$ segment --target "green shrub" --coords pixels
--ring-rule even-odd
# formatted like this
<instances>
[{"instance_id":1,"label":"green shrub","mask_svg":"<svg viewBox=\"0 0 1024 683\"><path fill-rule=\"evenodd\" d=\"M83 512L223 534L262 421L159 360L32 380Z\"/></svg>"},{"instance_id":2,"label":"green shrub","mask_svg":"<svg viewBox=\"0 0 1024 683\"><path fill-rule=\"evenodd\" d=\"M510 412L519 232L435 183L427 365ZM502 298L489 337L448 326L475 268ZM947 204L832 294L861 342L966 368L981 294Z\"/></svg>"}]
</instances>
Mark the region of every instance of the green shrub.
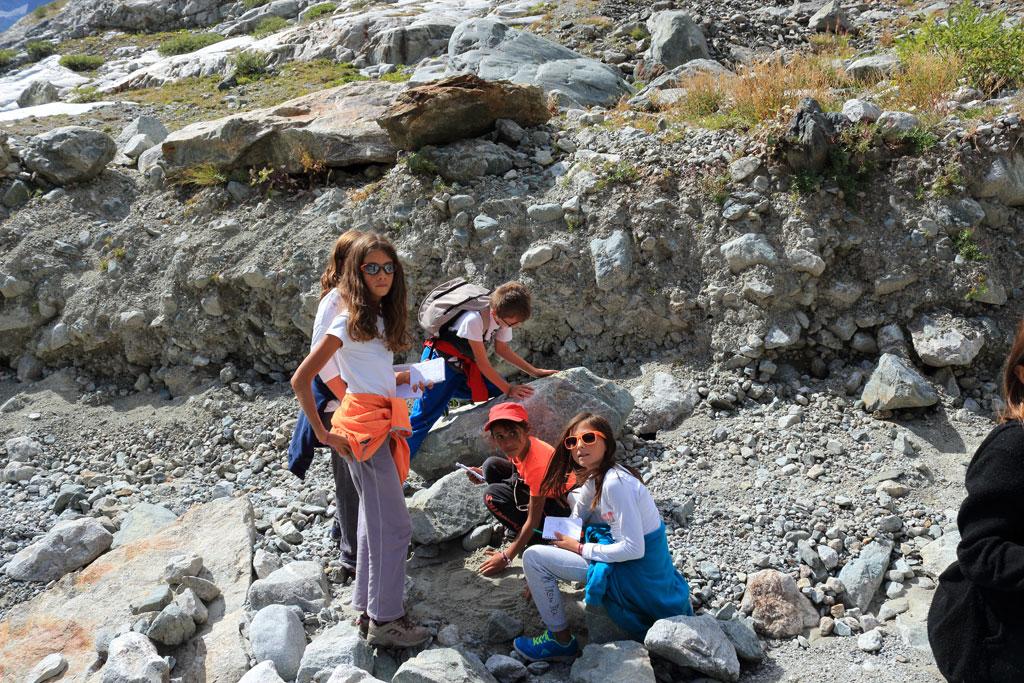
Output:
<instances>
[{"instance_id":1,"label":"green shrub","mask_svg":"<svg viewBox=\"0 0 1024 683\"><path fill-rule=\"evenodd\" d=\"M380 76L380 80L387 82L394 83L405 82L411 79L412 74L408 71L397 70Z\"/></svg>"},{"instance_id":2,"label":"green shrub","mask_svg":"<svg viewBox=\"0 0 1024 683\"><path fill-rule=\"evenodd\" d=\"M960 73L969 83L991 95L1006 87L1018 87L1024 84L1024 25L1009 26L1005 24L1007 18L1005 12L987 12L965 0L949 11L944 22L928 18L918 30L897 43L897 51L902 60L907 61L914 53L933 52L954 57L961 62Z\"/></svg>"},{"instance_id":3,"label":"green shrub","mask_svg":"<svg viewBox=\"0 0 1024 683\"><path fill-rule=\"evenodd\" d=\"M105 60L102 56L96 55L70 54L61 56L59 62L61 66L77 72L92 71L102 66Z\"/></svg>"},{"instance_id":4,"label":"green shrub","mask_svg":"<svg viewBox=\"0 0 1024 683\"><path fill-rule=\"evenodd\" d=\"M243 5L246 10L250 10L267 4L271 0L243 0Z\"/></svg>"},{"instance_id":5,"label":"green shrub","mask_svg":"<svg viewBox=\"0 0 1024 683\"><path fill-rule=\"evenodd\" d=\"M271 16L263 19L256 26L250 34L257 38L262 38L277 32L285 28L289 25L286 19L275 16Z\"/></svg>"},{"instance_id":6,"label":"green shrub","mask_svg":"<svg viewBox=\"0 0 1024 683\"><path fill-rule=\"evenodd\" d=\"M56 46L48 41L37 40L26 43L25 48L30 60L33 61L38 61L47 57L51 56L56 53Z\"/></svg>"},{"instance_id":7,"label":"green shrub","mask_svg":"<svg viewBox=\"0 0 1024 683\"><path fill-rule=\"evenodd\" d=\"M983 261L989 258L981 249L974 239L974 235L973 230L965 229L953 235L953 243L959 255L964 259L968 261Z\"/></svg>"},{"instance_id":8,"label":"green shrub","mask_svg":"<svg viewBox=\"0 0 1024 683\"><path fill-rule=\"evenodd\" d=\"M8 66L14 59L16 55L16 51L12 49L0 49L0 68Z\"/></svg>"},{"instance_id":9,"label":"green shrub","mask_svg":"<svg viewBox=\"0 0 1024 683\"><path fill-rule=\"evenodd\" d=\"M313 6L308 9L304 17L304 21L314 21L326 15L332 14L337 8L337 4L333 2L324 2Z\"/></svg>"},{"instance_id":10,"label":"green shrub","mask_svg":"<svg viewBox=\"0 0 1024 683\"><path fill-rule=\"evenodd\" d=\"M76 103L88 103L103 101L103 94L95 86L79 86L72 91L71 102Z\"/></svg>"},{"instance_id":11,"label":"green shrub","mask_svg":"<svg viewBox=\"0 0 1024 683\"><path fill-rule=\"evenodd\" d=\"M158 52L162 55L166 56L190 53L224 40L224 36L214 33L193 33L186 31L182 31L162 42L158 45Z\"/></svg>"},{"instance_id":12,"label":"green shrub","mask_svg":"<svg viewBox=\"0 0 1024 683\"><path fill-rule=\"evenodd\" d=\"M207 163L183 169L171 175L170 180L172 184L184 186L203 187L209 187L223 184L227 182L227 177L221 170L211 163Z\"/></svg>"},{"instance_id":13,"label":"green shrub","mask_svg":"<svg viewBox=\"0 0 1024 683\"><path fill-rule=\"evenodd\" d=\"M235 73L238 78L252 80L256 79L267 73L271 57L270 53L261 51L243 51L236 54L232 59L235 69Z\"/></svg>"}]
</instances>

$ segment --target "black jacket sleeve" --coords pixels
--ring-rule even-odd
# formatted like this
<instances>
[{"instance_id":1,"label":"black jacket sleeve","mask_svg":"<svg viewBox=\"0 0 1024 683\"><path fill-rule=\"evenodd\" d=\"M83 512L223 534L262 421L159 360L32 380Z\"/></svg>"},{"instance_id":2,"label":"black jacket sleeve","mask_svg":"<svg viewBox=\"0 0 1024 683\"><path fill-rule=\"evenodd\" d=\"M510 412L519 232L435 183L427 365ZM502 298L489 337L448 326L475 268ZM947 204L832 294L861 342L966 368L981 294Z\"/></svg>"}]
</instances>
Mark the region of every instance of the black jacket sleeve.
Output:
<instances>
[{"instance_id":1,"label":"black jacket sleeve","mask_svg":"<svg viewBox=\"0 0 1024 683\"><path fill-rule=\"evenodd\" d=\"M958 519L961 539L957 552L961 572L976 585L1002 591L1024 591L1024 427L1018 422L999 426L980 446L968 468L966 475L967 497L961 507Z\"/></svg>"}]
</instances>

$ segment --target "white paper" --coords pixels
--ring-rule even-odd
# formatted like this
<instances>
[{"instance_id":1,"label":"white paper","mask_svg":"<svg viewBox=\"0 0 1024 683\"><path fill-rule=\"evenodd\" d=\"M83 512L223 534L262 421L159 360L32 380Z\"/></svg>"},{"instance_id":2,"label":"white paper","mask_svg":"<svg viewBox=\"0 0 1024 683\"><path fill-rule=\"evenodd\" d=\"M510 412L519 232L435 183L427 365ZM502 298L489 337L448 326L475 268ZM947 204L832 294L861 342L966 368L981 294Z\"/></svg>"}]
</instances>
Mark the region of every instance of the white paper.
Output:
<instances>
[{"instance_id":1,"label":"white paper","mask_svg":"<svg viewBox=\"0 0 1024 683\"><path fill-rule=\"evenodd\" d=\"M412 387L421 382L426 384L439 383L445 380L445 358L439 357L430 360L412 364L394 365L394 372L410 371L410 383L397 386L396 397L401 398L419 398L423 394Z\"/></svg>"},{"instance_id":2,"label":"white paper","mask_svg":"<svg viewBox=\"0 0 1024 683\"><path fill-rule=\"evenodd\" d=\"M578 539L582 532L582 526L580 520L567 517L557 517L547 516L544 523L543 534L543 539L556 540L555 532L557 532L569 538Z\"/></svg>"}]
</instances>

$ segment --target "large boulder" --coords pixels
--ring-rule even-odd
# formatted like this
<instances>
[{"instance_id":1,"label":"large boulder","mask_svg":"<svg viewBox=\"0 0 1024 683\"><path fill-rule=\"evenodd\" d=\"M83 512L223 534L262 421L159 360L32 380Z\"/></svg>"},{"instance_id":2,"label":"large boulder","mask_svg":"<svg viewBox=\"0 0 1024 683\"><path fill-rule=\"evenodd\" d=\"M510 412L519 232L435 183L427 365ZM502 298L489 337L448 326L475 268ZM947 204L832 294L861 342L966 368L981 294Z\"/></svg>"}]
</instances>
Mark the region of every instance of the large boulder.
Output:
<instances>
[{"instance_id":1,"label":"large boulder","mask_svg":"<svg viewBox=\"0 0 1024 683\"><path fill-rule=\"evenodd\" d=\"M925 364L934 367L961 366L970 365L981 350L984 344L984 336L980 331L973 329L965 321L945 316L937 316L921 315L911 324L910 329L915 352Z\"/></svg>"},{"instance_id":2,"label":"large boulder","mask_svg":"<svg viewBox=\"0 0 1024 683\"><path fill-rule=\"evenodd\" d=\"M640 384L630 391L635 401L635 407L630 416L630 423L637 432L646 434L674 428L683 419L689 416L700 399L697 389L693 382L677 378L667 371L656 371L644 375Z\"/></svg>"},{"instance_id":3,"label":"large boulder","mask_svg":"<svg viewBox=\"0 0 1024 683\"><path fill-rule=\"evenodd\" d=\"M394 163L397 153L387 134L376 122L393 100L400 86L383 82L358 82L320 91L288 101L274 107L227 116L219 119L193 124L171 133L162 144L163 156L171 171L201 165L211 165L224 170L270 166L292 173L303 172L311 161L332 168L373 163Z\"/></svg>"},{"instance_id":4,"label":"large boulder","mask_svg":"<svg viewBox=\"0 0 1024 683\"><path fill-rule=\"evenodd\" d=\"M537 126L547 122L551 115L540 87L488 81L471 74L465 74L412 88L399 94L396 101L376 120L388 133L393 143L401 149L414 150L426 145L438 145L481 135L491 130L498 119L510 119L525 127Z\"/></svg>"},{"instance_id":5,"label":"large boulder","mask_svg":"<svg viewBox=\"0 0 1024 683\"><path fill-rule=\"evenodd\" d=\"M73 88L89 82L89 78L60 65L60 55L53 55L33 64L27 65L12 72L0 78L0 111L12 110L20 106L19 101L25 92L31 89L43 87L35 84L40 83L44 84L48 83L58 89Z\"/></svg>"},{"instance_id":6,"label":"large boulder","mask_svg":"<svg viewBox=\"0 0 1024 683\"><path fill-rule=\"evenodd\" d=\"M854 30L854 26L842 8L839 0L828 0L809 18L808 27L811 31L834 33L849 33Z\"/></svg>"},{"instance_id":7,"label":"large boulder","mask_svg":"<svg viewBox=\"0 0 1024 683\"><path fill-rule=\"evenodd\" d=\"M142 153L162 142L169 135L166 127L155 117L144 115L135 119L125 127L115 141L120 152L133 159L137 159Z\"/></svg>"},{"instance_id":8,"label":"large boulder","mask_svg":"<svg viewBox=\"0 0 1024 683\"><path fill-rule=\"evenodd\" d=\"M167 662L158 653L153 643L144 635L134 632L128 632L114 638L110 643L106 661L100 673L101 683L164 683L168 680L169 668Z\"/></svg>"},{"instance_id":9,"label":"large boulder","mask_svg":"<svg viewBox=\"0 0 1024 683\"><path fill-rule=\"evenodd\" d=\"M818 102L811 98L803 98L791 120L783 140L784 157L787 163L795 173L805 172L818 173L823 169L833 146L838 130L850 124L850 119L838 112L823 112Z\"/></svg>"},{"instance_id":10,"label":"large boulder","mask_svg":"<svg viewBox=\"0 0 1024 683\"><path fill-rule=\"evenodd\" d=\"M765 569L748 577L746 589L741 604L741 610L753 617L755 630L763 635L772 638L786 638L801 634L803 630L817 625L819 620L818 614L807 597L802 594L791 576L772 569Z\"/></svg>"},{"instance_id":11,"label":"large boulder","mask_svg":"<svg viewBox=\"0 0 1024 683\"><path fill-rule=\"evenodd\" d=\"M150 503L139 503L126 514L118 531L114 534L112 547L119 547L137 540L151 537L159 531L173 523L178 518L173 512L162 506Z\"/></svg>"},{"instance_id":12,"label":"large boulder","mask_svg":"<svg viewBox=\"0 0 1024 683\"><path fill-rule=\"evenodd\" d=\"M392 683L497 683L495 679L476 655L451 648L439 648L421 651L417 656L404 662L392 678Z\"/></svg>"},{"instance_id":13,"label":"large boulder","mask_svg":"<svg viewBox=\"0 0 1024 683\"><path fill-rule=\"evenodd\" d=\"M113 139L105 133L81 126L68 126L54 129L30 138L22 155L22 161L26 168L38 174L53 184L64 185L88 181L99 175L114 157L117 150Z\"/></svg>"},{"instance_id":14,"label":"large boulder","mask_svg":"<svg viewBox=\"0 0 1024 683\"><path fill-rule=\"evenodd\" d=\"M560 436L566 423L576 414L582 411L594 412L607 418L618 435L634 405L632 395L612 381L598 377L585 368L572 368L530 383L535 393L521 402L529 414L532 434L553 445ZM496 451L482 431L488 412L495 401L485 403L455 410L436 424L422 444L412 463L412 469L428 480L437 479L452 471L456 462L477 466Z\"/></svg>"},{"instance_id":15,"label":"large boulder","mask_svg":"<svg viewBox=\"0 0 1024 683\"><path fill-rule=\"evenodd\" d=\"M464 21L456 27L449 42L447 55L438 63L421 65L412 78L415 82L424 82L461 73L473 73L486 80L506 80L511 82L538 86L548 93L557 91L579 106L610 106L630 90L616 69L529 32L516 29L491 18L475 18Z\"/></svg>"},{"instance_id":16,"label":"large boulder","mask_svg":"<svg viewBox=\"0 0 1024 683\"><path fill-rule=\"evenodd\" d=\"M866 411L891 410L902 408L924 407L936 404L940 398L933 387L902 357L889 353L885 353L880 357L878 365L865 386L862 396Z\"/></svg>"},{"instance_id":17,"label":"large boulder","mask_svg":"<svg viewBox=\"0 0 1024 683\"><path fill-rule=\"evenodd\" d=\"M249 639L252 653L257 662L272 661L278 674L288 680L294 679L298 671L306 646L305 632L303 626L301 608L274 604L266 606L257 612L249 626Z\"/></svg>"},{"instance_id":18,"label":"large boulder","mask_svg":"<svg viewBox=\"0 0 1024 683\"><path fill-rule=\"evenodd\" d=\"M31 83L29 87L22 92L17 101L18 107L23 108L41 105L59 101L60 99L58 88L51 82L43 80L38 80Z\"/></svg>"},{"instance_id":19,"label":"large boulder","mask_svg":"<svg viewBox=\"0 0 1024 683\"><path fill-rule=\"evenodd\" d=\"M584 649L581 657L573 663L570 676L571 683L604 683L608 681L628 681L632 683L655 683L656 679L649 655L642 644L627 640L602 644L588 644Z\"/></svg>"},{"instance_id":20,"label":"large boulder","mask_svg":"<svg viewBox=\"0 0 1024 683\"><path fill-rule=\"evenodd\" d=\"M862 612L866 611L884 579L888 568L893 545L892 541L881 539L871 542L862 549L858 557L849 561L841 570L838 577L845 587L845 601L848 605L859 608Z\"/></svg>"},{"instance_id":21,"label":"large boulder","mask_svg":"<svg viewBox=\"0 0 1024 683\"><path fill-rule=\"evenodd\" d=\"M177 648L175 674L185 681L201 680L213 683L236 683L249 669L245 643L238 629L244 617L243 604L251 576L252 544L255 535L252 507L246 498L224 498L190 509L173 524L154 535L107 552L77 575L64 577L55 586L8 612L0 627L0 680L20 680L42 656L60 651L69 662L65 680L85 680L96 658L93 634L103 629L117 630L122 624L134 622L129 605L143 599L161 580L161 575L171 558L190 552L201 552L208 577L219 587L221 595L209 605L209 619L187 643ZM118 678L112 674L108 681L141 680L166 681L166 668L163 678ZM134 634L141 641L150 642L141 634Z\"/></svg>"},{"instance_id":22,"label":"large boulder","mask_svg":"<svg viewBox=\"0 0 1024 683\"><path fill-rule=\"evenodd\" d=\"M488 519L489 514L482 500L483 487L469 481L464 472L457 470L442 477L428 488L416 492L407 503L412 522L412 539L420 544L434 544L460 537Z\"/></svg>"},{"instance_id":23,"label":"large boulder","mask_svg":"<svg viewBox=\"0 0 1024 683\"><path fill-rule=\"evenodd\" d=\"M94 0L72 0L54 20L55 27L68 32L73 37L80 37L107 29L114 29L132 32L147 32L170 31L183 28L211 26L221 20L222 12L230 5L222 0L131 0L127 2L98 2Z\"/></svg>"},{"instance_id":24,"label":"large boulder","mask_svg":"<svg viewBox=\"0 0 1024 683\"><path fill-rule=\"evenodd\" d=\"M701 29L694 21L691 14L686 11L673 10L656 12L647 20L647 26L650 33L650 46L644 56L647 61L663 65L670 69L697 59L708 59L710 56L704 34Z\"/></svg>"},{"instance_id":25,"label":"large boulder","mask_svg":"<svg viewBox=\"0 0 1024 683\"><path fill-rule=\"evenodd\" d=\"M698 672L716 680L725 681L735 681L739 679L740 665L733 646L713 616L705 614L698 616L677 616L656 621L646 633L644 644L651 653L667 659L675 664Z\"/></svg>"},{"instance_id":26,"label":"large boulder","mask_svg":"<svg viewBox=\"0 0 1024 683\"><path fill-rule=\"evenodd\" d=\"M1024 152L1017 151L994 157L977 173L973 177L970 183L970 189L975 197L984 198L993 198L1008 206L1024 206Z\"/></svg>"},{"instance_id":27,"label":"large boulder","mask_svg":"<svg viewBox=\"0 0 1024 683\"><path fill-rule=\"evenodd\" d=\"M12 579L22 581L33 581L46 582L55 580L90 563L110 547L113 537L100 523L91 517L74 520L59 522L42 538L19 552L7 563L5 571Z\"/></svg>"},{"instance_id":28,"label":"large boulder","mask_svg":"<svg viewBox=\"0 0 1024 683\"><path fill-rule=\"evenodd\" d=\"M272 604L295 605L309 612L317 612L328 605L330 601L330 593L322 566L316 561L296 561L288 564L270 574L267 578L253 582L248 592L248 601L251 609L258 610Z\"/></svg>"},{"instance_id":29,"label":"large boulder","mask_svg":"<svg viewBox=\"0 0 1024 683\"><path fill-rule=\"evenodd\" d=\"M444 179L450 182L468 182L486 175L502 175L514 167L514 159L512 150L503 144L484 139L468 139L441 146L427 146L422 148L420 153L425 162Z\"/></svg>"}]
</instances>

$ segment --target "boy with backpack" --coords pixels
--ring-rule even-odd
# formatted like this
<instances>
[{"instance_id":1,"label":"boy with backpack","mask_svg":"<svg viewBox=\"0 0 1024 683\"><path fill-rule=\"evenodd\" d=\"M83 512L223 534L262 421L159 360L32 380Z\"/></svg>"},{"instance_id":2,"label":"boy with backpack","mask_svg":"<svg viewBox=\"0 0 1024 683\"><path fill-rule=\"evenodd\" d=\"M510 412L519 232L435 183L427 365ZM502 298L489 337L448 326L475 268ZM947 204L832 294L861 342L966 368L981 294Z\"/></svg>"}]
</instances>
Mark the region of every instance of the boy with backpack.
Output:
<instances>
[{"instance_id":1,"label":"boy with backpack","mask_svg":"<svg viewBox=\"0 0 1024 683\"><path fill-rule=\"evenodd\" d=\"M446 359L444 380L427 389L414 404L410 417L413 432L408 442L413 458L431 428L446 410L451 399L472 400L475 404L503 394L511 398L524 399L534 393L530 387L509 383L491 365L488 355L488 345L492 345L497 355L533 377L543 377L555 374L555 370L537 368L519 356L510 346L514 328L531 316L531 296L526 287L518 282L508 282L491 291L458 278L441 285L428 294L420 309L418 319L428 336L421 361L442 357Z\"/></svg>"}]
</instances>

